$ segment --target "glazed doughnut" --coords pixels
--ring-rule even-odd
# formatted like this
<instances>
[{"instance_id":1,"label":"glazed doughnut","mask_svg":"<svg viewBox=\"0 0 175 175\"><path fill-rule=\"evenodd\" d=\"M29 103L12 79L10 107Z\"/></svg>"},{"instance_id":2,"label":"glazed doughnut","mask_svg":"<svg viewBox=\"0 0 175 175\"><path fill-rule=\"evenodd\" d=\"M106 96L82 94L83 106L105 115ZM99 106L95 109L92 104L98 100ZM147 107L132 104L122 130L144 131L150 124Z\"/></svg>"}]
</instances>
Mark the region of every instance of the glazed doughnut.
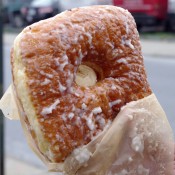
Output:
<instances>
[{"instance_id":1,"label":"glazed doughnut","mask_svg":"<svg viewBox=\"0 0 175 175\"><path fill-rule=\"evenodd\" d=\"M120 110L122 106L131 101L135 101L143 98L151 94L151 90L146 77L139 38L134 19L128 11L118 7L110 6L93 6L89 7L76 8L57 15L49 19L41 21L25 28L16 39L11 54L13 81L17 97L23 110L23 116L30 132L41 153L51 162L62 162L74 149L87 144L96 136L104 130L113 120ZM80 80L76 80L77 73L81 74L82 69L84 70L89 69L95 78L92 84L79 84Z\"/></svg>"}]
</instances>

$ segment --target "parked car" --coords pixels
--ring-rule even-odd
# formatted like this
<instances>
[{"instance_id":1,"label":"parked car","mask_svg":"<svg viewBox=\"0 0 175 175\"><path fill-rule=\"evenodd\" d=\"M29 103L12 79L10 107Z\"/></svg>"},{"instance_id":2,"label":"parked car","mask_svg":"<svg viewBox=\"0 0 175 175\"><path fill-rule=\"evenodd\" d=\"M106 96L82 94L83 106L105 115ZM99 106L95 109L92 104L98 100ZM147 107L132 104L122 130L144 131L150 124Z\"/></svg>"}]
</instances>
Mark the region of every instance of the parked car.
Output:
<instances>
[{"instance_id":1,"label":"parked car","mask_svg":"<svg viewBox=\"0 0 175 175\"><path fill-rule=\"evenodd\" d=\"M2 15L3 23L9 23L8 9L8 7L7 6L3 6L1 10L2 10Z\"/></svg>"},{"instance_id":2,"label":"parked car","mask_svg":"<svg viewBox=\"0 0 175 175\"><path fill-rule=\"evenodd\" d=\"M138 27L139 28L143 26L146 26L157 25L161 23L166 19L168 4L168 0L131 0L133 1L127 0L113 0L115 5L122 7L129 10L131 12L135 19Z\"/></svg>"},{"instance_id":3,"label":"parked car","mask_svg":"<svg viewBox=\"0 0 175 175\"><path fill-rule=\"evenodd\" d=\"M61 11L68 10L66 9L71 9L73 8L85 6L98 5L110 5L108 4L112 5L112 0L60 0L59 2Z\"/></svg>"},{"instance_id":4,"label":"parked car","mask_svg":"<svg viewBox=\"0 0 175 175\"><path fill-rule=\"evenodd\" d=\"M29 5L24 7L21 10L22 15L23 13L23 19L27 22L25 23L30 24L53 16L60 12L59 4L59 0L33 0Z\"/></svg>"},{"instance_id":5,"label":"parked car","mask_svg":"<svg viewBox=\"0 0 175 175\"><path fill-rule=\"evenodd\" d=\"M164 28L168 31L175 31L175 0L169 0L168 9L168 13L166 23L166 28Z\"/></svg>"},{"instance_id":6,"label":"parked car","mask_svg":"<svg viewBox=\"0 0 175 175\"><path fill-rule=\"evenodd\" d=\"M175 29L175 0L113 0L113 4L117 6L119 6L129 10L134 17L137 24L138 29L139 29L144 26L164 26L166 30L170 30Z\"/></svg>"},{"instance_id":7,"label":"parked car","mask_svg":"<svg viewBox=\"0 0 175 175\"><path fill-rule=\"evenodd\" d=\"M10 23L13 27L17 27L17 28L25 26L24 25L24 21L21 13L21 9L24 5L29 4L31 0L12 0L14 1L10 1L6 6L6 9L5 9L8 16L8 19Z\"/></svg>"}]
</instances>

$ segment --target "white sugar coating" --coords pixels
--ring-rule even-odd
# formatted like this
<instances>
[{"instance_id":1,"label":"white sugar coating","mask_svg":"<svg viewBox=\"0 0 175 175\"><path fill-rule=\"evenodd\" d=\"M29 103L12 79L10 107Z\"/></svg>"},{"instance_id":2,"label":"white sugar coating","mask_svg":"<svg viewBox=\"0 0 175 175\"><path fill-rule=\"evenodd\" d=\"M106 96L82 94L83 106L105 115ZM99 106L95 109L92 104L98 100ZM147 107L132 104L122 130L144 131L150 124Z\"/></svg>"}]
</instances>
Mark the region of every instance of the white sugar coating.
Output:
<instances>
[{"instance_id":1,"label":"white sugar coating","mask_svg":"<svg viewBox=\"0 0 175 175\"><path fill-rule=\"evenodd\" d=\"M86 119L86 123L90 130L93 131L95 129L95 125L92 119L92 112L89 117L85 118Z\"/></svg>"},{"instance_id":2,"label":"white sugar coating","mask_svg":"<svg viewBox=\"0 0 175 175\"><path fill-rule=\"evenodd\" d=\"M79 116L77 117L76 118L75 124L79 127L81 128L79 129L83 129L80 127L82 124L82 122L80 117Z\"/></svg>"},{"instance_id":3,"label":"white sugar coating","mask_svg":"<svg viewBox=\"0 0 175 175\"><path fill-rule=\"evenodd\" d=\"M132 162L133 160L132 156L131 158L130 156L128 159L129 162Z\"/></svg>"},{"instance_id":4,"label":"white sugar coating","mask_svg":"<svg viewBox=\"0 0 175 175\"><path fill-rule=\"evenodd\" d=\"M87 105L84 103L83 102L82 106L81 106L83 110L86 110L87 109Z\"/></svg>"},{"instance_id":5,"label":"white sugar coating","mask_svg":"<svg viewBox=\"0 0 175 175\"><path fill-rule=\"evenodd\" d=\"M116 90L116 87L113 83L111 87L112 90Z\"/></svg>"},{"instance_id":6,"label":"white sugar coating","mask_svg":"<svg viewBox=\"0 0 175 175\"><path fill-rule=\"evenodd\" d=\"M45 78L43 82L41 83L42 87L44 85L50 84L49 83L52 81L50 80L46 78Z\"/></svg>"},{"instance_id":7,"label":"white sugar coating","mask_svg":"<svg viewBox=\"0 0 175 175\"><path fill-rule=\"evenodd\" d=\"M116 100L109 103L110 108L111 107L113 107L113 106L121 103L121 100L119 99Z\"/></svg>"},{"instance_id":8,"label":"white sugar coating","mask_svg":"<svg viewBox=\"0 0 175 175\"><path fill-rule=\"evenodd\" d=\"M134 47L131 42L131 39L127 40L126 37L127 36L122 36L121 42L122 44L127 46L131 48L132 49L134 49Z\"/></svg>"},{"instance_id":9,"label":"white sugar coating","mask_svg":"<svg viewBox=\"0 0 175 175\"><path fill-rule=\"evenodd\" d=\"M118 49L119 53L122 54L123 52L123 50L122 49Z\"/></svg>"},{"instance_id":10,"label":"white sugar coating","mask_svg":"<svg viewBox=\"0 0 175 175\"><path fill-rule=\"evenodd\" d=\"M129 31L129 26L127 21L125 21L125 26L126 32L128 35Z\"/></svg>"},{"instance_id":11,"label":"white sugar coating","mask_svg":"<svg viewBox=\"0 0 175 175\"><path fill-rule=\"evenodd\" d=\"M53 93L57 93L58 92L53 89L49 89L49 91Z\"/></svg>"},{"instance_id":12,"label":"white sugar coating","mask_svg":"<svg viewBox=\"0 0 175 175\"><path fill-rule=\"evenodd\" d=\"M88 37L88 42L91 46L92 40L92 35L90 33L87 32L83 34Z\"/></svg>"},{"instance_id":13,"label":"white sugar coating","mask_svg":"<svg viewBox=\"0 0 175 175\"><path fill-rule=\"evenodd\" d=\"M60 101L58 98L53 104L48 107L44 107L41 112L41 115L44 115L51 114L54 109L56 109L56 107L60 102Z\"/></svg>"},{"instance_id":14,"label":"white sugar coating","mask_svg":"<svg viewBox=\"0 0 175 175\"><path fill-rule=\"evenodd\" d=\"M141 175L149 175L150 170L143 167L143 165L139 165L137 169L138 174Z\"/></svg>"},{"instance_id":15,"label":"white sugar coating","mask_svg":"<svg viewBox=\"0 0 175 175\"><path fill-rule=\"evenodd\" d=\"M52 79L53 77L53 75L45 72L42 70L38 72L41 73L39 74L46 76L48 78Z\"/></svg>"},{"instance_id":16,"label":"white sugar coating","mask_svg":"<svg viewBox=\"0 0 175 175\"><path fill-rule=\"evenodd\" d=\"M72 39L72 43L76 44L79 40L79 34L75 33Z\"/></svg>"},{"instance_id":17,"label":"white sugar coating","mask_svg":"<svg viewBox=\"0 0 175 175\"><path fill-rule=\"evenodd\" d=\"M134 47L131 42L131 40L127 40L126 39L125 44L131 48L132 49L134 49Z\"/></svg>"},{"instance_id":18,"label":"white sugar coating","mask_svg":"<svg viewBox=\"0 0 175 175\"><path fill-rule=\"evenodd\" d=\"M73 80L74 76L73 75L69 70L67 76L68 74L68 77L66 81L68 89L69 88L71 88L71 87ZM71 89L69 89L69 90L70 90Z\"/></svg>"},{"instance_id":19,"label":"white sugar coating","mask_svg":"<svg viewBox=\"0 0 175 175\"><path fill-rule=\"evenodd\" d=\"M61 59L62 63L60 63L56 66L59 66L59 70L62 71L63 71L65 66L68 65L68 58L66 54L64 54Z\"/></svg>"},{"instance_id":20,"label":"white sugar coating","mask_svg":"<svg viewBox=\"0 0 175 175\"><path fill-rule=\"evenodd\" d=\"M76 95L74 96L80 97L80 96L77 92L73 93Z\"/></svg>"},{"instance_id":21,"label":"white sugar coating","mask_svg":"<svg viewBox=\"0 0 175 175\"><path fill-rule=\"evenodd\" d=\"M61 93L65 91L67 88L64 86L59 82L58 83L59 89Z\"/></svg>"},{"instance_id":22,"label":"white sugar coating","mask_svg":"<svg viewBox=\"0 0 175 175\"><path fill-rule=\"evenodd\" d=\"M77 24L74 24L70 23L74 29L75 29L85 32L85 28L84 27Z\"/></svg>"},{"instance_id":23,"label":"white sugar coating","mask_svg":"<svg viewBox=\"0 0 175 175\"><path fill-rule=\"evenodd\" d=\"M106 39L105 44L111 47L111 49L114 49L115 48L114 43L108 40L107 41Z\"/></svg>"},{"instance_id":24,"label":"white sugar coating","mask_svg":"<svg viewBox=\"0 0 175 175\"><path fill-rule=\"evenodd\" d=\"M114 48L110 53L111 55L111 60L113 60L117 58L120 54L119 55L119 50Z\"/></svg>"},{"instance_id":25,"label":"white sugar coating","mask_svg":"<svg viewBox=\"0 0 175 175\"><path fill-rule=\"evenodd\" d=\"M101 128L104 128L106 123L105 119L103 117L99 116L98 115L97 120Z\"/></svg>"},{"instance_id":26,"label":"white sugar coating","mask_svg":"<svg viewBox=\"0 0 175 175\"><path fill-rule=\"evenodd\" d=\"M72 126L67 124L66 126L68 130L71 130L72 127L70 127Z\"/></svg>"},{"instance_id":27,"label":"white sugar coating","mask_svg":"<svg viewBox=\"0 0 175 175\"><path fill-rule=\"evenodd\" d=\"M83 149L77 148L79 149L75 149L73 152L74 155L76 160L81 164L83 164L87 162L90 158L91 156L91 152L85 148Z\"/></svg>"},{"instance_id":28,"label":"white sugar coating","mask_svg":"<svg viewBox=\"0 0 175 175\"><path fill-rule=\"evenodd\" d=\"M73 103L72 107L72 111L75 111L76 109L75 105Z\"/></svg>"},{"instance_id":29,"label":"white sugar coating","mask_svg":"<svg viewBox=\"0 0 175 175\"><path fill-rule=\"evenodd\" d=\"M116 61L118 63L128 64L127 60L125 59L127 58L122 58Z\"/></svg>"},{"instance_id":30,"label":"white sugar coating","mask_svg":"<svg viewBox=\"0 0 175 175\"><path fill-rule=\"evenodd\" d=\"M44 95L44 92L42 91L39 92L40 95Z\"/></svg>"},{"instance_id":31,"label":"white sugar coating","mask_svg":"<svg viewBox=\"0 0 175 175\"><path fill-rule=\"evenodd\" d=\"M42 118L41 117L40 122L44 122L44 118Z\"/></svg>"},{"instance_id":32,"label":"white sugar coating","mask_svg":"<svg viewBox=\"0 0 175 175\"><path fill-rule=\"evenodd\" d=\"M28 81L30 85L31 84L35 83L35 81L37 80L32 79Z\"/></svg>"},{"instance_id":33,"label":"white sugar coating","mask_svg":"<svg viewBox=\"0 0 175 175\"><path fill-rule=\"evenodd\" d=\"M131 148L136 152L142 153L144 149L144 143L143 136L139 135L136 136L132 139Z\"/></svg>"},{"instance_id":34,"label":"white sugar coating","mask_svg":"<svg viewBox=\"0 0 175 175\"><path fill-rule=\"evenodd\" d=\"M67 121L66 114L62 114L61 117L63 120L64 121L66 122Z\"/></svg>"},{"instance_id":35,"label":"white sugar coating","mask_svg":"<svg viewBox=\"0 0 175 175\"><path fill-rule=\"evenodd\" d=\"M87 120L87 124L90 130L94 130L95 128L95 126L91 118L88 118Z\"/></svg>"},{"instance_id":36,"label":"white sugar coating","mask_svg":"<svg viewBox=\"0 0 175 175\"><path fill-rule=\"evenodd\" d=\"M63 24L59 24L58 28L59 26L59 29L66 30L67 30L66 26ZM62 14L61 12L60 14ZM63 11L63 13L64 13L64 12Z\"/></svg>"},{"instance_id":37,"label":"white sugar coating","mask_svg":"<svg viewBox=\"0 0 175 175\"><path fill-rule=\"evenodd\" d=\"M59 67L60 65L59 60L60 59L56 58L54 60L56 66Z\"/></svg>"},{"instance_id":38,"label":"white sugar coating","mask_svg":"<svg viewBox=\"0 0 175 175\"><path fill-rule=\"evenodd\" d=\"M80 34L79 39L82 40L84 39L82 34L81 36Z\"/></svg>"},{"instance_id":39,"label":"white sugar coating","mask_svg":"<svg viewBox=\"0 0 175 175\"><path fill-rule=\"evenodd\" d=\"M93 93L91 96L92 100L95 100L96 98L96 97Z\"/></svg>"},{"instance_id":40,"label":"white sugar coating","mask_svg":"<svg viewBox=\"0 0 175 175\"><path fill-rule=\"evenodd\" d=\"M63 142L65 140L58 134L56 134L56 138L59 142Z\"/></svg>"},{"instance_id":41,"label":"white sugar coating","mask_svg":"<svg viewBox=\"0 0 175 175\"><path fill-rule=\"evenodd\" d=\"M84 56L81 49L80 48L78 52L79 58L78 58L80 61L81 62Z\"/></svg>"},{"instance_id":42,"label":"white sugar coating","mask_svg":"<svg viewBox=\"0 0 175 175\"><path fill-rule=\"evenodd\" d=\"M93 114L96 114L94 115L101 113L102 111L101 107L97 107L92 110Z\"/></svg>"},{"instance_id":43,"label":"white sugar coating","mask_svg":"<svg viewBox=\"0 0 175 175\"><path fill-rule=\"evenodd\" d=\"M122 170L122 171L114 175L128 175L128 171L125 169Z\"/></svg>"},{"instance_id":44,"label":"white sugar coating","mask_svg":"<svg viewBox=\"0 0 175 175\"><path fill-rule=\"evenodd\" d=\"M73 118L75 114L71 112L71 113L68 114L68 118L71 119Z\"/></svg>"},{"instance_id":45,"label":"white sugar coating","mask_svg":"<svg viewBox=\"0 0 175 175\"><path fill-rule=\"evenodd\" d=\"M126 39L126 36L122 36L121 40L121 44L123 45L127 44L125 43Z\"/></svg>"}]
</instances>

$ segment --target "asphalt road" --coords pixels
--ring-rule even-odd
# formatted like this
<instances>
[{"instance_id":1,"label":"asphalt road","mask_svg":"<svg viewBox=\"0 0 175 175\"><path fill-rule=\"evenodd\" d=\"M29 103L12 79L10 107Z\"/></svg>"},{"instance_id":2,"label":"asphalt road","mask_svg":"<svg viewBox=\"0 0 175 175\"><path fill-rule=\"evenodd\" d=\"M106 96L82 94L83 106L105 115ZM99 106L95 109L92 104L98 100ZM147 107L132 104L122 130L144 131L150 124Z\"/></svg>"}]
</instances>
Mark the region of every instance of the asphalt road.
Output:
<instances>
[{"instance_id":1,"label":"asphalt road","mask_svg":"<svg viewBox=\"0 0 175 175\"><path fill-rule=\"evenodd\" d=\"M159 58L145 56L145 64L147 72L149 82L153 91L158 99L164 110L167 116L174 133L175 136L175 57L173 60L171 57L171 59L163 57Z\"/></svg>"},{"instance_id":2,"label":"asphalt road","mask_svg":"<svg viewBox=\"0 0 175 175\"><path fill-rule=\"evenodd\" d=\"M166 57L157 57L145 56L145 64L148 76L148 79L154 92L156 95L160 103L164 109L166 113L171 126L173 129L174 135L175 133L175 78L175 59L170 58ZM44 167L40 160L33 153L29 148L24 137L20 124L20 122L16 121L5 120L5 146L6 154L21 160L28 161L26 162L33 163L40 167ZM9 56L10 56L9 52L10 48L9 46L5 46L4 51L4 88L6 89L9 85L11 81L10 68L10 63Z\"/></svg>"}]
</instances>

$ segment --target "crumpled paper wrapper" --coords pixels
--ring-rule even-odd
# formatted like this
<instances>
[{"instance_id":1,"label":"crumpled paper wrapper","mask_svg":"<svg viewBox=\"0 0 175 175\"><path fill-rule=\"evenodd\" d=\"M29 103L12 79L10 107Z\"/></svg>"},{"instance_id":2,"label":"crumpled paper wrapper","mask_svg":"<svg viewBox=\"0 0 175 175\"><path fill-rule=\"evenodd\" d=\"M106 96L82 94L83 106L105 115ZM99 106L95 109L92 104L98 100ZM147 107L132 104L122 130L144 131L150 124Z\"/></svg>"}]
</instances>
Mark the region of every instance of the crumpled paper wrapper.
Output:
<instances>
[{"instance_id":1,"label":"crumpled paper wrapper","mask_svg":"<svg viewBox=\"0 0 175 175\"><path fill-rule=\"evenodd\" d=\"M174 175L173 165L174 155L174 146L173 133L165 114L154 94L137 101L130 102L122 108L120 112L112 123L110 127L105 130L91 141L90 143L80 148L75 149L69 157L62 163L53 163L48 160L41 154L30 133L25 123L21 113L18 112L15 97L12 86L11 85L4 95L0 102L0 106L5 116L11 119L20 119L26 135L29 144L33 150L48 167L49 170L56 171L61 171L65 174L70 175Z\"/></svg>"},{"instance_id":2,"label":"crumpled paper wrapper","mask_svg":"<svg viewBox=\"0 0 175 175\"><path fill-rule=\"evenodd\" d=\"M20 115L18 111L18 107L16 103L15 96L13 89L13 85L11 84L8 88L4 95L3 96L0 101L0 108L3 112L4 116L8 118L8 119L15 120L19 120L19 117Z\"/></svg>"}]
</instances>

